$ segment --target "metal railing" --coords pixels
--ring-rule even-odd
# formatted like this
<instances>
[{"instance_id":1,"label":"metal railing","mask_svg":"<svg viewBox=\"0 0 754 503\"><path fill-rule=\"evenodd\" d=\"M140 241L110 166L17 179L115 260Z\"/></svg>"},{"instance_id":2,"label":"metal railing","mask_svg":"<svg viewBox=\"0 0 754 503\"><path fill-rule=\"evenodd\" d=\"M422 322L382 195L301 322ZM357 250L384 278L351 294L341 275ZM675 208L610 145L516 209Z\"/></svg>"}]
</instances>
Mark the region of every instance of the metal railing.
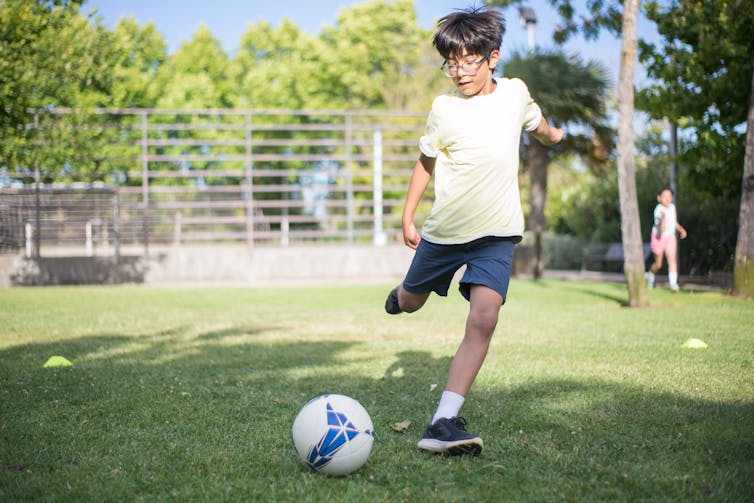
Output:
<instances>
[{"instance_id":1,"label":"metal railing","mask_svg":"<svg viewBox=\"0 0 754 503\"><path fill-rule=\"evenodd\" d=\"M228 109L186 110L127 109L93 111L99 119L100 163L109 168L105 186L90 186L92 199L107 197L108 216L103 216L103 203L88 208L85 187L65 187L50 183L59 173L52 167L46 167L46 184L18 176L0 190L0 241L0 251L21 244L28 250L30 242L48 246L84 245L87 252L136 244L148 251L150 245L198 243L242 242L249 246L331 242L383 244L400 237L400 211L425 120L421 114L381 111L232 110ZM54 109L55 119L62 122L75 111ZM110 195L95 196L97 189Z\"/></svg>"}]
</instances>

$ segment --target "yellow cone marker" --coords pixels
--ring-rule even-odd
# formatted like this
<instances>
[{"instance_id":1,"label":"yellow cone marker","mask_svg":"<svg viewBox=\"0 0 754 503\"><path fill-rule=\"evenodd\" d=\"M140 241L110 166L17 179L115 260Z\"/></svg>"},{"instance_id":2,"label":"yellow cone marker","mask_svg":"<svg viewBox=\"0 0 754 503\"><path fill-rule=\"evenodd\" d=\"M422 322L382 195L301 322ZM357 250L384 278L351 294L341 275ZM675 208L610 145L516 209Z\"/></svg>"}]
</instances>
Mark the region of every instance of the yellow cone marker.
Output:
<instances>
[{"instance_id":1,"label":"yellow cone marker","mask_svg":"<svg viewBox=\"0 0 754 503\"><path fill-rule=\"evenodd\" d=\"M690 338L684 343L682 347L687 348L697 349L706 348L708 347L706 343L703 341L699 339L695 338Z\"/></svg>"},{"instance_id":2,"label":"yellow cone marker","mask_svg":"<svg viewBox=\"0 0 754 503\"><path fill-rule=\"evenodd\" d=\"M43 366L44 368L55 367L63 367L72 366L72 364L69 360L64 357L60 356L51 356L46 362Z\"/></svg>"}]
</instances>

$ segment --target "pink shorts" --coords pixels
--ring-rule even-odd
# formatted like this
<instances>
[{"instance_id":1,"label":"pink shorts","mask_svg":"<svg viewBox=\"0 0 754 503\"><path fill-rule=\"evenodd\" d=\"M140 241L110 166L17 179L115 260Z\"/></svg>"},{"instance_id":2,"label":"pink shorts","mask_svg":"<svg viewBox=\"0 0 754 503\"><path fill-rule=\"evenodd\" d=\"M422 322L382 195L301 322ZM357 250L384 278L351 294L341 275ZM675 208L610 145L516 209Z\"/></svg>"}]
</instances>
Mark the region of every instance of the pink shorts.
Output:
<instances>
[{"instance_id":1,"label":"pink shorts","mask_svg":"<svg viewBox=\"0 0 754 503\"><path fill-rule=\"evenodd\" d=\"M654 233L652 233L651 238L650 247L653 254L658 255L667 254L668 252L675 253L677 248L677 240L675 234L658 236Z\"/></svg>"}]
</instances>

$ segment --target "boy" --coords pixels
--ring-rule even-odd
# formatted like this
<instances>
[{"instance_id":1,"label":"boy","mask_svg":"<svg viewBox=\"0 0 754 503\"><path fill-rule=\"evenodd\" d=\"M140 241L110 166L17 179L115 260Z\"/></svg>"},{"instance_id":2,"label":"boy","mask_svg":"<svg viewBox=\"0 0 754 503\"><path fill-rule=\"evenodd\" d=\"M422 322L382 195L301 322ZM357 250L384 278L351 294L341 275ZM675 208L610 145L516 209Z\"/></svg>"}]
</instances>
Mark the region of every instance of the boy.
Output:
<instances>
[{"instance_id":1,"label":"boy","mask_svg":"<svg viewBox=\"0 0 754 503\"><path fill-rule=\"evenodd\" d=\"M667 256L669 285L670 291L679 291L677 265L677 247L676 230L680 235L681 239L686 239L687 231L678 223L675 205L673 203L673 192L669 187L663 187L657 194L658 203L653 213L654 221L651 236L650 246L655 258L646 276L649 289L654 288L656 272L662 267L663 255Z\"/></svg>"},{"instance_id":2,"label":"boy","mask_svg":"<svg viewBox=\"0 0 754 503\"><path fill-rule=\"evenodd\" d=\"M466 422L458 413L486 355L508 288L514 244L522 239L524 224L517 179L519 143L522 129L528 131L545 145L561 141L563 130L549 126L521 79L492 78L504 32L504 18L499 12L473 8L451 14L440 20L432 43L445 60L441 68L456 87L455 92L435 98L423 136L419 139L420 156L414 167L408 188L402 219L404 242L416 252L404 281L389 293L385 307L387 313L413 312L421 308L432 292L445 297L455 272L462 266L467 266L458 288L470 305L464 337L452 361L444 391L437 409L418 447L429 451L452 454L478 454L484 445L482 439L466 430ZM416 209L433 173L435 178L435 201L419 235L413 221Z\"/></svg>"}]
</instances>

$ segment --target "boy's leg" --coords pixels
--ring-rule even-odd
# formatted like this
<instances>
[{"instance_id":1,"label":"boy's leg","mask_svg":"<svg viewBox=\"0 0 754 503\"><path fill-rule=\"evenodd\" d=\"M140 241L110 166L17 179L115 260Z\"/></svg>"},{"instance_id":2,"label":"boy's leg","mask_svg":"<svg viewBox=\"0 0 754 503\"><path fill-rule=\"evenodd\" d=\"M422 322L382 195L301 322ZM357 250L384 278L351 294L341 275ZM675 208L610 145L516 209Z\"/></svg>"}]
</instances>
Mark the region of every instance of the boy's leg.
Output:
<instances>
[{"instance_id":1,"label":"boy's leg","mask_svg":"<svg viewBox=\"0 0 754 503\"><path fill-rule=\"evenodd\" d=\"M446 386L437 409L429 427L418 444L420 448L436 452L446 452L450 454L477 454L482 450L483 442L478 436L468 433L465 420L457 416L467 394L486 356L492 336L498 320L499 312L503 300L498 292L482 285L472 285L470 289L470 311L467 319L465 335L452 361Z\"/></svg>"},{"instance_id":2,"label":"boy's leg","mask_svg":"<svg viewBox=\"0 0 754 503\"><path fill-rule=\"evenodd\" d=\"M499 293L485 286L479 285L473 285L470 290L470 310L467 318L465 334L451 364L445 389L465 397L469 390L486 356L493 333L498 321L499 313L503 300Z\"/></svg>"},{"instance_id":3,"label":"boy's leg","mask_svg":"<svg viewBox=\"0 0 754 503\"><path fill-rule=\"evenodd\" d=\"M422 307L432 291L440 295L445 297L455 272L464 264L463 246L434 244L421 239L404 281L390 292L385 303L385 311L390 314L408 313L416 311Z\"/></svg>"},{"instance_id":4,"label":"boy's leg","mask_svg":"<svg viewBox=\"0 0 754 503\"><path fill-rule=\"evenodd\" d=\"M398 314L402 312L410 313L418 310L424 305L430 294L428 293L415 293L405 290L402 284L395 287L390 293L386 301L385 308L389 314Z\"/></svg>"}]
</instances>

